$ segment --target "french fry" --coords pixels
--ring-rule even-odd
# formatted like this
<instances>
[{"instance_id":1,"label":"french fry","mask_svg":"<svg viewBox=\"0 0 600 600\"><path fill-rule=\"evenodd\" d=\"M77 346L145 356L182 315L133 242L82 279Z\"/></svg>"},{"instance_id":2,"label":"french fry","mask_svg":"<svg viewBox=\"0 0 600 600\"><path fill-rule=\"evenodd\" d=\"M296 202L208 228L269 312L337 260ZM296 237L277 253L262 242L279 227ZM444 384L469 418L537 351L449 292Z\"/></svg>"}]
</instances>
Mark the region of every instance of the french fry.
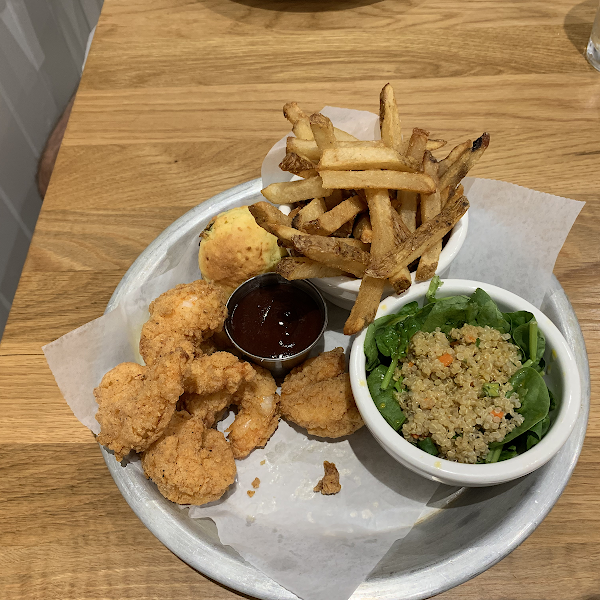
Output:
<instances>
[{"instance_id":1,"label":"french fry","mask_svg":"<svg viewBox=\"0 0 600 600\"><path fill-rule=\"evenodd\" d=\"M387 188L374 190L367 189L366 194L373 235L370 251L370 264L383 258L389 253L393 253L400 243L396 228L396 223L393 216L394 211L391 205ZM399 270L389 277L390 283L399 294L411 286L411 278L408 268Z\"/></svg>"},{"instance_id":2,"label":"french fry","mask_svg":"<svg viewBox=\"0 0 600 600\"><path fill-rule=\"evenodd\" d=\"M441 204L442 208L444 207L450 197L457 195L460 196L464 195L464 188L461 183L455 190L452 190L448 187L441 191L440 194Z\"/></svg>"},{"instance_id":3,"label":"french fry","mask_svg":"<svg viewBox=\"0 0 600 600\"><path fill-rule=\"evenodd\" d=\"M465 152L471 149L473 144L471 140L467 140L454 147L446 157L439 162L438 169L438 177L443 176L451 165Z\"/></svg>"},{"instance_id":4,"label":"french fry","mask_svg":"<svg viewBox=\"0 0 600 600\"><path fill-rule=\"evenodd\" d=\"M427 140L426 149L430 151L439 149L447 144L448 143L444 140L440 139L431 139L431 138Z\"/></svg>"},{"instance_id":5,"label":"french fry","mask_svg":"<svg viewBox=\"0 0 600 600\"><path fill-rule=\"evenodd\" d=\"M430 177L421 173L409 173L400 171L382 170L348 171L330 171L324 170L319 172L325 189L393 189L410 190L418 192L431 193L435 190L435 184Z\"/></svg>"},{"instance_id":6,"label":"french fry","mask_svg":"<svg viewBox=\"0 0 600 600\"><path fill-rule=\"evenodd\" d=\"M468 173L472 167L481 157L489 145L490 137L488 133L485 133L474 141L472 147L461 154L439 179L439 188L443 191L447 186L453 190Z\"/></svg>"},{"instance_id":7,"label":"french fry","mask_svg":"<svg viewBox=\"0 0 600 600\"><path fill-rule=\"evenodd\" d=\"M261 190L261 193L270 201L277 204L291 204L299 201L328 196L332 193L330 189L324 189L322 179L318 176L306 179L279 183L274 183Z\"/></svg>"},{"instance_id":8,"label":"french fry","mask_svg":"<svg viewBox=\"0 0 600 600\"><path fill-rule=\"evenodd\" d=\"M367 244L371 244L372 240L372 229L369 216L368 214L360 214L356 220L353 227L353 232L352 234L355 239L358 239Z\"/></svg>"},{"instance_id":9,"label":"french fry","mask_svg":"<svg viewBox=\"0 0 600 600\"><path fill-rule=\"evenodd\" d=\"M277 265L276 272L286 279L291 280L330 277L340 276L346 274L339 269L327 266L321 263L305 257L286 257L281 259Z\"/></svg>"},{"instance_id":10,"label":"french fry","mask_svg":"<svg viewBox=\"0 0 600 600\"><path fill-rule=\"evenodd\" d=\"M293 125L299 120L303 118L308 118L308 115L300 108L296 102L289 102L284 105L283 110L284 117Z\"/></svg>"},{"instance_id":11,"label":"french fry","mask_svg":"<svg viewBox=\"0 0 600 600\"><path fill-rule=\"evenodd\" d=\"M399 269L408 265L414 260L421 256L424 251L448 233L466 212L469 206L468 198L464 196L452 198L437 216L423 224L395 250L375 263L371 263L367 271L367 275L379 278L386 278L392 276Z\"/></svg>"},{"instance_id":12,"label":"french fry","mask_svg":"<svg viewBox=\"0 0 600 600\"><path fill-rule=\"evenodd\" d=\"M302 237L320 238L334 241L333 238L328 238L324 236L320 236L306 233L292 227L269 221L255 219L257 224L273 235L276 236L284 247L290 248L294 247L293 238L297 236ZM344 247L352 248L366 254L369 250L369 246L359 240L351 238L335 238Z\"/></svg>"},{"instance_id":13,"label":"french fry","mask_svg":"<svg viewBox=\"0 0 600 600\"><path fill-rule=\"evenodd\" d=\"M295 217L306 204L305 202L298 202L292 209L289 214L289 217L292 222Z\"/></svg>"},{"instance_id":14,"label":"french fry","mask_svg":"<svg viewBox=\"0 0 600 600\"><path fill-rule=\"evenodd\" d=\"M314 174L317 175L316 166L313 162L293 152L288 152L279 165L279 167L282 171L286 171L298 175L304 172L310 171L314 171Z\"/></svg>"},{"instance_id":15,"label":"french fry","mask_svg":"<svg viewBox=\"0 0 600 600\"><path fill-rule=\"evenodd\" d=\"M335 127L334 128L334 132L336 139L338 142L353 142L358 141L357 138L350 134L346 132Z\"/></svg>"},{"instance_id":16,"label":"french fry","mask_svg":"<svg viewBox=\"0 0 600 600\"><path fill-rule=\"evenodd\" d=\"M414 128L408 144L407 155L408 157L412 158L420 164L422 163L426 149L429 135L429 132L419 128Z\"/></svg>"},{"instance_id":17,"label":"french fry","mask_svg":"<svg viewBox=\"0 0 600 600\"><path fill-rule=\"evenodd\" d=\"M311 129L308 116L300 118L293 124L292 131L297 138L307 140L314 140L314 136Z\"/></svg>"},{"instance_id":18,"label":"french fry","mask_svg":"<svg viewBox=\"0 0 600 600\"><path fill-rule=\"evenodd\" d=\"M291 220L290 216L284 214L278 209L270 203L264 201L260 201L247 207L253 216L258 225L268 230L263 224L274 224L289 227L291 226Z\"/></svg>"},{"instance_id":19,"label":"french fry","mask_svg":"<svg viewBox=\"0 0 600 600\"><path fill-rule=\"evenodd\" d=\"M380 95L380 128L382 141L389 147L399 152L402 152L402 146L401 123L394 93L392 86L388 83L383 88Z\"/></svg>"},{"instance_id":20,"label":"french fry","mask_svg":"<svg viewBox=\"0 0 600 600\"><path fill-rule=\"evenodd\" d=\"M352 219L343 224L341 227L334 231L331 235L333 237L343 238L347 242L351 240L351 236L353 228L354 217ZM368 252L368 248L363 248ZM366 246L360 242L362 246Z\"/></svg>"},{"instance_id":21,"label":"french fry","mask_svg":"<svg viewBox=\"0 0 600 600\"><path fill-rule=\"evenodd\" d=\"M336 139L334 129L330 119L319 113L315 113L309 117L310 126L316 143L321 152L327 148L334 148L336 144Z\"/></svg>"},{"instance_id":22,"label":"french fry","mask_svg":"<svg viewBox=\"0 0 600 600\"><path fill-rule=\"evenodd\" d=\"M314 221L327 211L327 207L323 198L315 198L299 211L292 221L292 227L308 233L316 233L313 228L307 229L305 228L307 224Z\"/></svg>"},{"instance_id":23,"label":"french fry","mask_svg":"<svg viewBox=\"0 0 600 600\"><path fill-rule=\"evenodd\" d=\"M357 298L349 316L344 326L344 335L354 335L360 331L374 320L386 282L384 279L380 279L364 276L361 282Z\"/></svg>"},{"instance_id":24,"label":"french fry","mask_svg":"<svg viewBox=\"0 0 600 600\"><path fill-rule=\"evenodd\" d=\"M287 153L293 152L315 163L319 161L321 156L321 151L314 140L301 139L294 137L287 137L286 147ZM351 140L345 139L340 141L336 141L336 148L381 148L385 146L381 140L371 141ZM334 127L334 132L336 135L336 140L338 130ZM344 135L348 137L352 137L348 134Z\"/></svg>"},{"instance_id":25,"label":"french fry","mask_svg":"<svg viewBox=\"0 0 600 600\"><path fill-rule=\"evenodd\" d=\"M421 164L411 158L401 155L392 148L384 147L351 147L339 148L324 149L318 167L325 170L355 170L386 169L416 173L421 170Z\"/></svg>"},{"instance_id":26,"label":"french fry","mask_svg":"<svg viewBox=\"0 0 600 600\"><path fill-rule=\"evenodd\" d=\"M286 141L286 149L287 153L295 153L308 160L317 163L320 159L321 155L321 151L314 140L305 140L294 137L288 137Z\"/></svg>"},{"instance_id":27,"label":"french fry","mask_svg":"<svg viewBox=\"0 0 600 600\"><path fill-rule=\"evenodd\" d=\"M438 264L439 258L442 248L442 239L439 239L421 255L414 279L419 282L431 279L435 274ZM420 210L421 214L421 222L426 223L435 217L441 210L441 204L440 193L437 189L433 194L421 194ZM437 181L437 164L431 155L426 152L423 164L423 171Z\"/></svg>"},{"instance_id":28,"label":"french fry","mask_svg":"<svg viewBox=\"0 0 600 600\"><path fill-rule=\"evenodd\" d=\"M343 201L344 199L342 190L333 190L330 196L325 197L325 202L327 206L327 211L332 209Z\"/></svg>"},{"instance_id":29,"label":"french fry","mask_svg":"<svg viewBox=\"0 0 600 600\"><path fill-rule=\"evenodd\" d=\"M369 260L369 254L353 246L338 238L320 236L296 235L291 237L294 248L305 256L330 267L336 268L349 273L359 278L363 276Z\"/></svg>"},{"instance_id":30,"label":"french fry","mask_svg":"<svg viewBox=\"0 0 600 600\"><path fill-rule=\"evenodd\" d=\"M418 206L418 195L413 191L402 190L397 193L397 201L395 205L404 223L410 232L416 231L416 222ZM419 128L414 128L408 143L407 152L408 157L422 164L424 154L428 140L429 132Z\"/></svg>"},{"instance_id":31,"label":"french fry","mask_svg":"<svg viewBox=\"0 0 600 600\"><path fill-rule=\"evenodd\" d=\"M354 196L343 201L335 207L317 217L317 226L322 235L329 235L340 229L343 225L351 220L358 214L366 210L367 206L364 200L358 196Z\"/></svg>"}]
</instances>

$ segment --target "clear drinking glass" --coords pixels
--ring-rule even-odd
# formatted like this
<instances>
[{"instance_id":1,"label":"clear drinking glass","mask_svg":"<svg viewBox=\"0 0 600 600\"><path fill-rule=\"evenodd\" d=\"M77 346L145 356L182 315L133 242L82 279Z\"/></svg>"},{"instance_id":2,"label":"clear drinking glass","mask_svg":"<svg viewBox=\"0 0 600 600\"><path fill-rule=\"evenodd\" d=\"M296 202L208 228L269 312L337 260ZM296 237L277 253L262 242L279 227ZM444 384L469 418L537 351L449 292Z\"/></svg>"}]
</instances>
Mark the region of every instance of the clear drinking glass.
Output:
<instances>
[{"instance_id":1,"label":"clear drinking glass","mask_svg":"<svg viewBox=\"0 0 600 600\"><path fill-rule=\"evenodd\" d=\"M587 48L586 55L588 61L596 70L600 71L600 6L598 7Z\"/></svg>"}]
</instances>

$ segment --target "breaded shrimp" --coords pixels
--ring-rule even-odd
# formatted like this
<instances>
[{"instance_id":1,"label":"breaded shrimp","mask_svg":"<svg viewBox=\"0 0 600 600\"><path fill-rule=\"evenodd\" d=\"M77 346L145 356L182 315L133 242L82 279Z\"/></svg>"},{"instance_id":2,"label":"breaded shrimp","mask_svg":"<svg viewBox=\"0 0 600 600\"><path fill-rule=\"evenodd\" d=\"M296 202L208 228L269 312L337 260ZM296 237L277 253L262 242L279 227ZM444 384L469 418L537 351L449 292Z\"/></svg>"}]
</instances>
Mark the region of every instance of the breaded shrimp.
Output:
<instances>
[{"instance_id":1,"label":"breaded shrimp","mask_svg":"<svg viewBox=\"0 0 600 600\"><path fill-rule=\"evenodd\" d=\"M154 300L149 306L150 318L142 328L139 347L140 353L147 365L153 365L161 355L180 347L192 358L202 352L200 345L214 333L221 330L227 315L225 295L221 289L203 280L198 280L189 284L181 284L166 292Z\"/></svg>"},{"instance_id":2,"label":"breaded shrimp","mask_svg":"<svg viewBox=\"0 0 600 600\"><path fill-rule=\"evenodd\" d=\"M96 418L101 427L101 431L97 438L98 442L114 451L116 460L121 461L131 450L142 452L162 435L175 411L177 402L183 391L183 372L187 358L183 350L179 349L164 356L151 368L132 363L121 363L106 374L99 385L93 392L99 407Z\"/></svg>"},{"instance_id":3,"label":"breaded shrimp","mask_svg":"<svg viewBox=\"0 0 600 600\"><path fill-rule=\"evenodd\" d=\"M232 451L223 434L215 429L206 428L201 417L189 417L188 413L178 413L174 415L164 436L142 454L142 465L146 476L155 482L161 494L167 499L180 504L188 504L201 505L219 499L235 480L236 468Z\"/></svg>"},{"instance_id":4,"label":"breaded shrimp","mask_svg":"<svg viewBox=\"0 0 600 600\"><path fill-rule=\"evenodd\" d=\"M255 379L256 374L251 365L240 360L235 356L227 352L215 352L215 353L197 358L189 363L184 378L185 391L201 395L205 395L224 390L233 393L239 388L242 383Z\"/></svg>"},{"instance_id":5,"label":"breaded shrimp","mask_svg":"<svg viewBox=\"0 0 600 600\"><path fill-rule=\"evenodd\" d=\"M252 366L257 375L254 380L243 384L234 395L234 401L239 407L239 411L234 421L227 430L229 434L228 438L233 451L234 457L238 459L246 457L254 448L264 447L271 436L277 428L279 421L277 385L270 372L260 366Z\"/></svg>"},{"instance_id":6,"label":"breaded shrimp","mask_svg":"<svg viewBox=\"0 0 600 600\"><path fill-rule=\"evenodd\" d=\"M226 390L221 390L210 394L203 395L192 393L184 393L180 399L181 407L194 417L199 416L203 421L207 428L213 427L220 419L226 409L234 403L234 397L232 393Z\"/></svg>"},{"instance_id":7,"label":"breaded shrimp","mask_svg":"<svg viewBox=\"0 0 600 600\"><path fill-rule=\"evenodd\" d=\"M351 434L364 425L363 421L356 406L352 392L348 373L344 371L344 355L342 347L322 354L317 357L309 360L292 370L285 379L281 389L280 409L283 418L307 429L308 433L320 437L335 438Z\"/></svg>"}]
</instances>

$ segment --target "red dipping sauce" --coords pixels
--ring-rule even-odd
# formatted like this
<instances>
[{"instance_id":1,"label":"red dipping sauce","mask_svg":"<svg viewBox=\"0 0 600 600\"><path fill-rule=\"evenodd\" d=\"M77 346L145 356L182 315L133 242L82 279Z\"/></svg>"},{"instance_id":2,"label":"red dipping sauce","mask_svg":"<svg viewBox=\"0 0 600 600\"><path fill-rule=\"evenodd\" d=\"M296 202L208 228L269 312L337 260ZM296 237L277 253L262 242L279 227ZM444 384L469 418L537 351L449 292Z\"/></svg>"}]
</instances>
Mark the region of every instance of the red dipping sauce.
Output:
<instances>
[{"instance_id":1,"label":"red dipping sauce","mask_svg":"<svg viewBox=\"0 0 600 600\"><path fill-rule=\"evenodd\" d=\"M247 352L258 357L274 359L286 358L299 353L308 348L322 333L325 316L316 301L307 293L290 283L284 282L269 282L251 290L230 307L229 324L229 333L238 346Z\"/></svg>"}]
</instances>

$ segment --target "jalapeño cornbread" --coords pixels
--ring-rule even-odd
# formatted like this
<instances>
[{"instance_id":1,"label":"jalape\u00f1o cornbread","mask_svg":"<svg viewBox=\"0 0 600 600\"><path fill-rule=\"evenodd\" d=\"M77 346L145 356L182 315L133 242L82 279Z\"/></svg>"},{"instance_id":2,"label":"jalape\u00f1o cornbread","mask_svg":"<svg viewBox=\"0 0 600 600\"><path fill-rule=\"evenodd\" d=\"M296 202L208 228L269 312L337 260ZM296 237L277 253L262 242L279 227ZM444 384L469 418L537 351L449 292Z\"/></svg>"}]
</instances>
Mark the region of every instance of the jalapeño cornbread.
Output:
<instances>
[{"instance_id":1,"label":"jalape\u00f1o cornbread","mask_svg":"<svg viewBox=\"0 0 600 600\"><path fill-rule=\"evenodd\" d=\"M407 418L401 429L403 436L413 444L428 437L436 444L440 457L463 463L475 463L487 456L490 442L501 442L508 433L523 422L524 417L515 410L521 407L519 396L513 392L509 379L521 366L519 348L507 340L512 336L487 326L465 325L458 329L454 327L447 336L438 329L431 333L418 331L410 340L407 356L395 371L394 379L402 383L401 391L396 393L396 397Z\"/></svg>"}]
</instances>

